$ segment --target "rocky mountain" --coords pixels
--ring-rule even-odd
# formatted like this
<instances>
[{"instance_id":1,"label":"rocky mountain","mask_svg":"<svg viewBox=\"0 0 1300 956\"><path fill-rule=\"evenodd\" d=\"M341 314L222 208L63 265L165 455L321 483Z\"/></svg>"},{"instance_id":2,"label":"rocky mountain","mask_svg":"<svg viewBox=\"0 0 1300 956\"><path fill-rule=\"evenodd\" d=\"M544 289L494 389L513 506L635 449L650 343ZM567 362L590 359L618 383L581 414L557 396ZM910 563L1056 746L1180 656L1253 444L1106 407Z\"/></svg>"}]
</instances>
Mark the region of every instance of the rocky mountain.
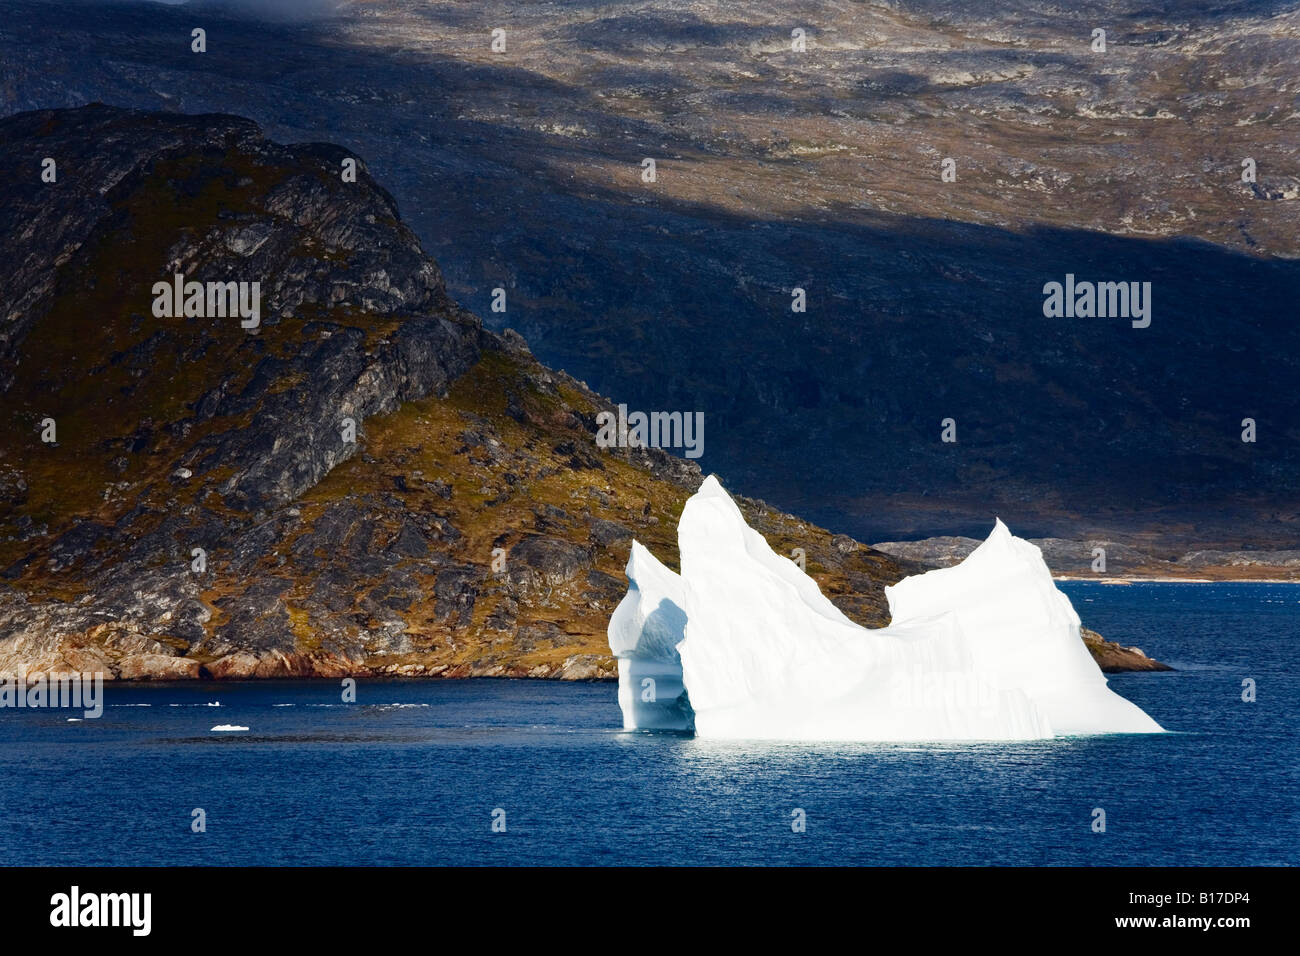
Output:
<instances>
[{"instance_id":1,"label":"rocky mountain","mask_svg":"<svg viewBox=\"0 0 1300 956\"><path fill-rule=\"evenodd\" d=\"M93 106L23 113L0 121L0 162L19 172L0 187L0 248L5 254L0 403L0 669L102 670L116 678L229 678L339 675L609 677L615 672L604 638L607 618L627 587L622 572L633 535L675 566L677 518L701 476L695 464L655 449L603 449L595 443L596 415L613 406L580 382L539 364L518 334L492 332L450 298L439 272L360 157L330 144L276 145L248 120L222 115L186 116ZM782 554L804 549L808 569L846 614L872 627L888 621L882 586L920 569L750 499L740 499L746 517ZM259 323L211 312L207 283L258 283ZM158 302L179 275L205 285L195 306L170 315ZM1106 666L1146 666L1132 651L1093 643ZM355 182L343 172L356 159Z\"/></svg>"},{"instance_id":2,"label":"rocky mountain","mask_svg":"<svg viewBox=\"0 0 1300 956\"><path fill-rule=\"evenodd\" d=\"M103 102L192 113L217 110L251 116L282 141L328 139L366 156L445 271L448 290L497 330L519 329L541 359L642 410L703 411L710 426L702 464L781 507L871 541L985 533L995 512L1025 536L1104 539L1159 553L1295 547L1298 529L1293 477L1300 463L1300 332L1290 317L1300 273L1300 141L1294 119L1300 16L1293 3L1251 0L1215 3L1021 0L986 10L955 0L803 0L787 4L674 0L653 5L467 3L402 0L306 5L315 16L263 21L232 5L63 1L54 31L47 2L0 0L0 103L9 111ZM1151 283L1152 322L1044 316L1043 287L1067 279ZM495 288L507 291L507 311L491 311ZM206 29L205 52L193 52L192 29ZM792 312L794 288L806 291L806 312ZM1244 419L1257 423L1257 441L1242 442ZM643 180L645 158L657 160L655 181ZM950 417L956 442L941 440Z\"/></svg>"}]
</instances>

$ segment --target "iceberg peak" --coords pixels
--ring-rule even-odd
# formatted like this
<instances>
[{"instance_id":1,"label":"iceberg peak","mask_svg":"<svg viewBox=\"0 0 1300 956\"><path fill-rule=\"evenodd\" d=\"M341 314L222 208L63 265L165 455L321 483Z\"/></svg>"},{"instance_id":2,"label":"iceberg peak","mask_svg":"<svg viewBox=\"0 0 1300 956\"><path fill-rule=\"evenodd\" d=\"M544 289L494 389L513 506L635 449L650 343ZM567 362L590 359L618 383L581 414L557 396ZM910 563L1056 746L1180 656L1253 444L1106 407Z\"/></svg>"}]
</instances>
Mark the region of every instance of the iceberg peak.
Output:
<instances>
[{"instance_id":1,"label":"iceberg peak","mask_svg":"<svg viewBox=\"0 0 1300 956\"><path fill-rule=\"evenodd\" d=\"M719 478L714 473L710 473L703 481L695 494L695 497L721 497L731 502L730 496L726 492L722 486Z\"/></svg>"},{"instance_id":2,"label":"iceberg peak","mask_svg":"<svg viewBox=\"0 0 1300 956\"><path fill-rule=\"evenodd\" d=\"M1133 704L1108 689L1106 679L1080 639L1080 620L1067 596L1056 587L1039 547L1014 535L999 518L988 538L959 564L908 577L885 589L894 625L944 612L958 617L977 667L1000 687L1019 687L1042 708L1057 734L1132 732L1160 732L1159 725Z\"/></svg>"},{"instance_id":3,"label":"iceberg peak","mask_svg":"<svg viewBox=\"0 0 1300 956\"><path fill-rule=\"evenodd\" d=\"M972 555L977 551L983 551L986 557L996 554L1002 556L1019 551L1018 545L1027 545L1034 547L1022 539L1017 538L1000 518L995 518L994 526L986 538L972 551Z\"/></svg>"}]
</instances>

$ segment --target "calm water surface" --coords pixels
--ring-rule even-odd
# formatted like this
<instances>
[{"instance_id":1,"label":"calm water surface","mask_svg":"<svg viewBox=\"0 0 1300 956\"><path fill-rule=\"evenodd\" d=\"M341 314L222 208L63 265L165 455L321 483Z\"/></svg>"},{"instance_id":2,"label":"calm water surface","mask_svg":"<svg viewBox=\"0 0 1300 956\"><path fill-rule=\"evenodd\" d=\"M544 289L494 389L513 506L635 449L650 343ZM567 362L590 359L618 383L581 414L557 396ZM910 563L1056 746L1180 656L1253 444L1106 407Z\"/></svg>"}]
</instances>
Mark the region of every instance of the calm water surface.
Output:
<instances>
[{"instance_id":1,"label":"calm water surface","mask_svg":"<svg viewBox=\"0 0 1300 956\"><path fill-rule=\"evenodd\" d=\"M1078 738L1025 744L835 745L717 743L685 737L621 732L614 684L526 681L360 682L357 704L342 704L336 681L108 687L103 718L69 723L67 711L0 710L0 849L7 864L931 864L1297 864L1300 813L1296 734L1300 712L1300 585L1072 584L1061 585L1090 626L1178 667L1176 673L1114 675L1110 685L1177 734ZM1257 703L1241 702L1242 679L1258 683ZM1090 832L1095 807L1107 811L1107 832ZM207 832L190 832L195 807L206 810ZM806 812L806 833L791 832L793 809ZM248 726L247 734L212 733L218 723ZM495 808L505 810L506 833L491 832Z\"/></svg>"}]
</instances>

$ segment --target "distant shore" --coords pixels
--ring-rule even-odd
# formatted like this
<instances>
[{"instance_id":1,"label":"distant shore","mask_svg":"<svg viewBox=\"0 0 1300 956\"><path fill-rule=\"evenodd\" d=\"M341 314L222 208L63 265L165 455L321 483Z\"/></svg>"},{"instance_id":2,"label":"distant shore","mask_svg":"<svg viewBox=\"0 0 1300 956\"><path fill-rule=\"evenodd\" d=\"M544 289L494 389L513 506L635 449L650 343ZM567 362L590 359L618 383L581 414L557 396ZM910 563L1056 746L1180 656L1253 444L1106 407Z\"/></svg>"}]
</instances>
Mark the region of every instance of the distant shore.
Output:
<instances>
[{"instance_id":1,"label":"distant shore","mask_svg":"<svg viewBox=\"0 0 1300 956\"><path fill-rule=\"evenodd\" d=\"M1079 581L1118 585L1126 585L1140 583L1186 583L1209 584L1238 583L1265 584L1300 584L1300 578L1275 578L1195 577L1127 575L1117 576L1087 575L1053 575L1054 581Z\"/></svg>"},{"instance_id":2,"label":"distant shore","mask_svg":"<svg viewBox=\"0 0 1300 956\"><path fill-rule=\"evenodd\" d=\"M1039 548L1056 581L1095 581L1118 584L1138 582L1197 583L1233 582L1250 583L1300 583L1300 549L1264 550L1225 550L1180 548L1178 552L1154 553L1148 548L1102 539L1072 540L1056 538L1029 538L1030 542ZM870 547L897 558L911 560L934 567L947 567L961 562L982 543L976 538L956 536L940 536L912 541L879 542ZM1093 570L1094 564L1100 564L1100 570Z\"/></svg>"}]
</instances>

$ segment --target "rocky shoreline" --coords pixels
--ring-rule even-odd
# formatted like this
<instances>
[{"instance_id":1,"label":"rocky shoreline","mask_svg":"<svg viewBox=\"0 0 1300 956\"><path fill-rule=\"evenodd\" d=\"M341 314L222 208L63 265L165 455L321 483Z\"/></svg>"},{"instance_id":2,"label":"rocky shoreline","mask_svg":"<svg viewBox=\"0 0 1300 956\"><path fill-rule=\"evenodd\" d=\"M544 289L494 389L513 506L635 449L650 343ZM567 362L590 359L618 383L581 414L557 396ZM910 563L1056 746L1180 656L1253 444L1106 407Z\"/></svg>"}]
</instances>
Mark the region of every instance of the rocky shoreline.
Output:
<instances>
[{"instance_id":1,"label":"rocky shoreline","mask_svg":"<svg viewBox=\"0 0 1300 956\"><path fill-rule=\"evenodd\" d=\"M1150 547L1107 537L1072 540L1057 538L1029 538L1041 550L1056 579L1121 584L1131 582L1199 582L1284 583L1300 581L1300 549L1280 550L1249 550L1187 549L1170 554L1168 546L1158 551ZM979 545L980 539L963 536L937 536L913 541L891 541L872 544L873 548L897 557L937 566L957 564ZM1105 553L1105 568L1093 570L1099 550Z\"/></svg>"}]
</instances>

